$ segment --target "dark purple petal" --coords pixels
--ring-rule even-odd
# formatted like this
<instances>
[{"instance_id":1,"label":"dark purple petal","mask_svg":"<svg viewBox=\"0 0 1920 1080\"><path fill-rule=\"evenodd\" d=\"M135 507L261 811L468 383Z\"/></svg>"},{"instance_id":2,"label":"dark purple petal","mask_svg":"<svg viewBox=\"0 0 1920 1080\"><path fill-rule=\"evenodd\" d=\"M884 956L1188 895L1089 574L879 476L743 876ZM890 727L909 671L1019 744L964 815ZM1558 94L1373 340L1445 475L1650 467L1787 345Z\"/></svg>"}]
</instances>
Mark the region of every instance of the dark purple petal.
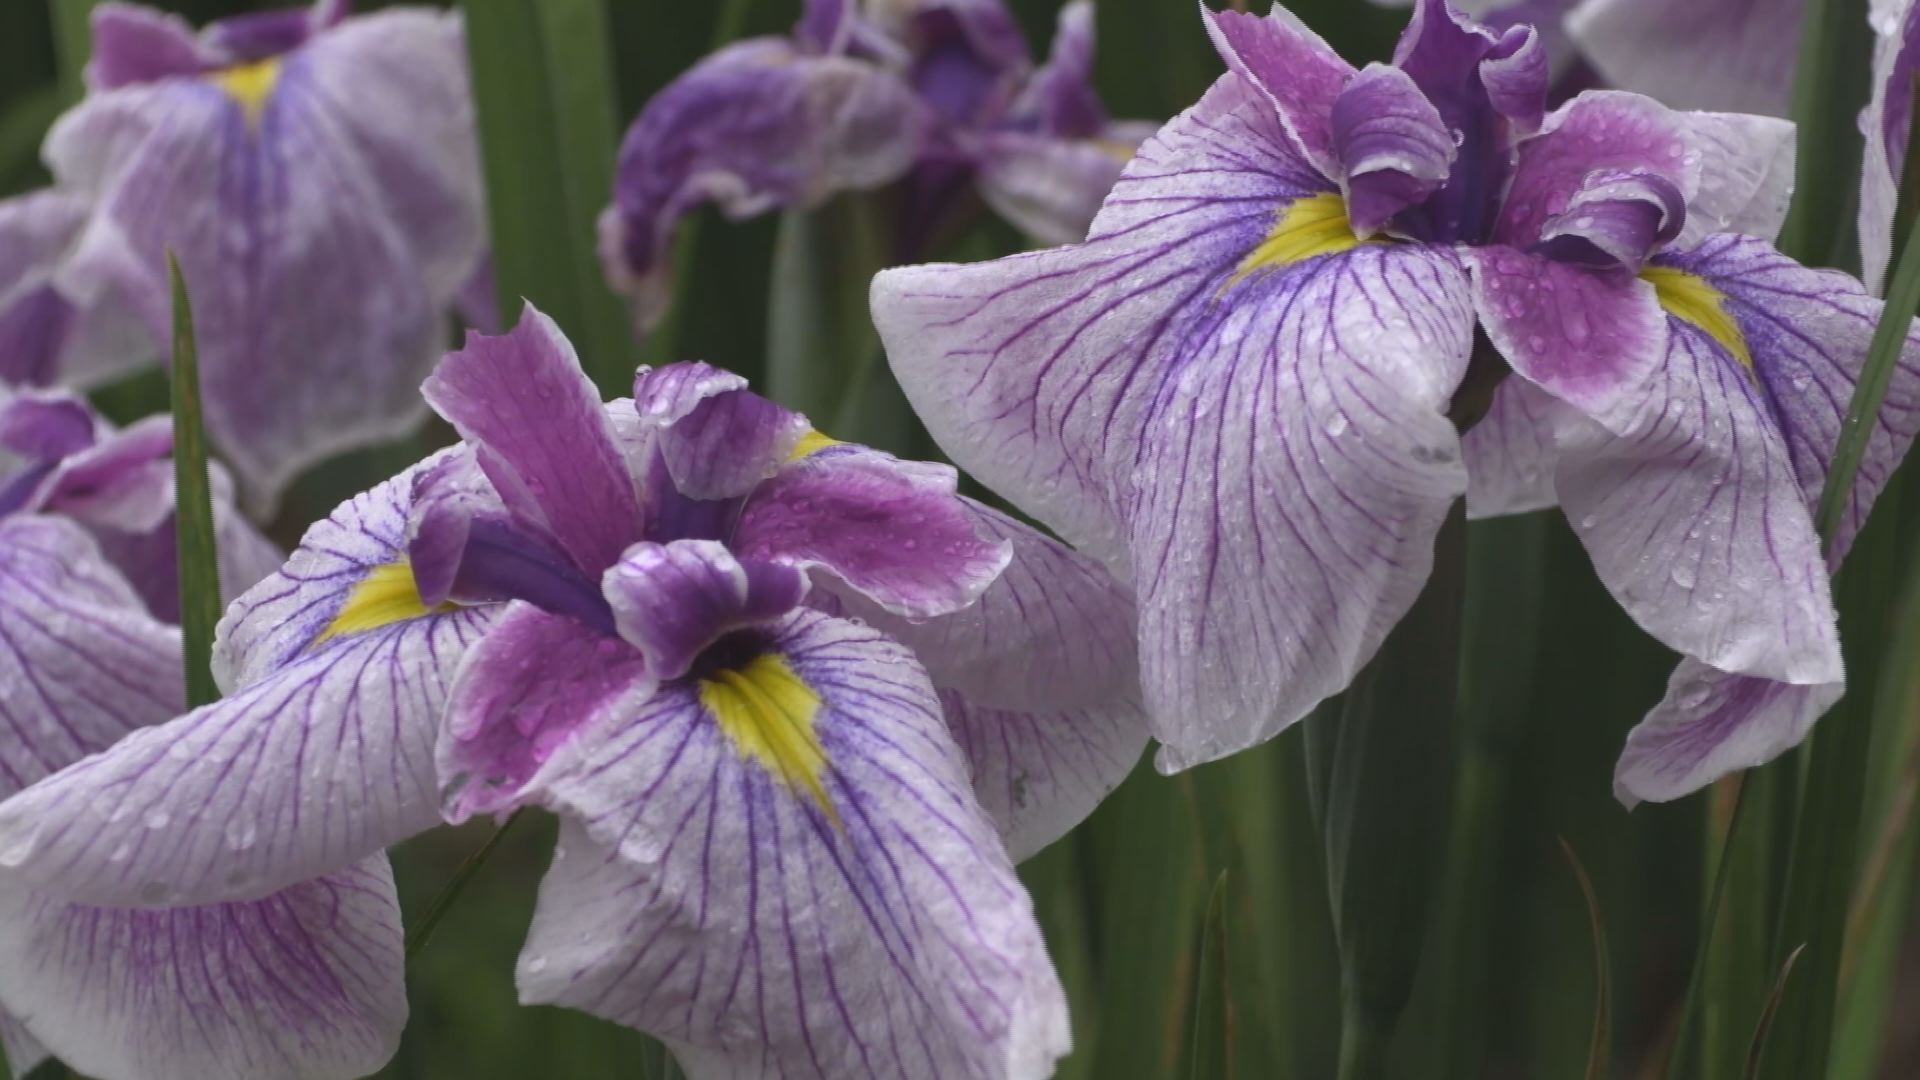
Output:
<instances>
[{"instance_id":1,"label":"dark purple petal","mask_svg":"<svg viewBox=\"0 0 1920 1080\"><path fill-rule=\"evenodd\" d=\"M1587 0L1568 13L1567 28L1575 46L1609 84L1649 95L1676 108L1787 115L1803 0L1692 0L1679 4L1658 0Z\"/></svg>"},{"instance_id":2,"label":"dark purple petal","mask_svg":"<svg viewBox=\"0 0 1920 1080\"><path fill-rule=\"evenodd\" d=\"M600 219L601 253L611 282L636 300L636 319L643 334L665 314L673 235L680 220L704 203L714 203L736 221L778 208L812 205L838 191L874 188L899 178L911 166L930 121L925 110L901 76L879 65L841 55L813 55L780 38L758 38L731 45L706 58L649 101L625 136L616 173L614 204Z\"/></svg>"},{"instance_id":3,"label":"dark purple petal","mask_svg":"<svg viewBox=\"0 0 1920 1080\"><path fill-rule=\"evenodd\" d=\"M890 1077L1035 1077L1047 1075L1069 1044L1065 1005L1025 893L970 786L966 764L943 723L941 703L910 653L875 630L801 611L779 628L760 661L789 691L816 701L804 717L809 763L817 767L818 790L795 786L728 734L728 724L756 723L754 716L716 715L701 688L684 681L604 716L554 755L530 788L562 821L562 834L516 974L523 1001L574 1006L663 1037L692 1076L754 1076L776 1062L809 1074Z\"/></svg>"},{"instance_id":4,"label":"dark purple petal","mask_svg":"<svg viewBox=\"0 0 1920 1080\"><path fill-rule=\"evenodd\" d=\"M1277 110L1280 126L1294 149L1325 177L1337 176L1338 162L1333 143L1332 112L1336 99L1355 73L1325 42L1277 3L1265 18L1234 11L1201 9L1217 51L1233 73L1246 80Z\"/></svg>"},{"instance_id":5,"label":"dark purple petal","mask_svg":"<svg viewBox=\"0 0 1920 1080\"><path fill-rule=\"evenodd\" d=\"M378 856L254 902L153 910L73 906L10 882L0 889L0 963L8 973L0 998L62 1061L90 1076L186 1080L297 1076L314 1080L350 1080L379 1070L396 1051L407 1014L400 912L387 859Z\"/></svg>"},{"instance_id":6,"label":"dark purple petal","mask_svg":"<svg viewBox=\"0 0 1920 1080\"><path fill-rule=\"evenodd\" d=\"M809 589L805 574L790 565L735 558L720 542L706 540L680 540L667 544L641 543L628 550L621 562L607 571L603 585L621 636L641 654L652 677L666 681L684 676L707 647L733 631L775 620L800 604Z\"/></svg>"},{"instance_id":7,"label":"dark purple petal","mask_svg":"<svg viewBox=\"0 0 1920 1080\"><path fill-rule=\"evenodd\" d=\"M1364 69L1350 81L1332 107L1333 147L1340 163L1345 184L1348 214L1357 235L1369 236L1383 229L1396 213L1425 199L1445 182L1456 148L1438 112L1404 71L1377 63Z\"/></svg>"},{"instance_id":8,"label":"dark purple petal","mask_svg":"<svg viewBox=\"0 0 1920 1080\"><path fill-rule=\"evenodd\" d=\"M825 54L839 51L846 43L851 32L856 0L803 0L803 13L794 30L795 39L815 52Z\"/></svg>"},{"instance_id":9,"label":"dark purple petal","mask_svg":"<svg viewBox=\"0 0 1920 1080\"><path fill-rule=\"evenodd\" d=\"M282 55L304 44L315 35L341 22L349 14L350 0L316 0L306 10L286 9L233 15L209 24L203 35L209 45L239 60L250 61Z\"/></svg>"},{"instance_id":10,"label":"dark purple petal","mask_svg":"<svg viewBox=\"0 0 1920 1080\"><path fill-rule=\"evenodd\" d=\"M471 333L465 348L448 354L421 389L428 403L459 430L508 510L526 526L545 533L569 553L580 571L593 577L618 560L622 551L640 535L641 511L629 468L594 386L582 372L572 346L551 320L528 304L514 330L497 338Z\"/></svg>"},{"instance_id":11,"label":"dark purple petal","mask_svg":"<svg viewBox=\"0 0 1920 1080\"><path fill-rule=\"evenodd\" d=\"M0 449L33 461L48 461L67 457L92 445L96 437L95 420L92 412L82 400L70 394L59 392L24 392L10 395L0 387Z\"/></svg>"},{"instance_id":12,"label":"dark purple petal","mask_svg":"<svg viewBox=\"0 0 1920 1080\"><path fill-rule=\"evenodd\" d=\"M1492 109L1510 121L1512 133L1517 136L1531 135L1539 129L1545 116L1546 92L1550 78L1550 47L1541 35L1558 32L1557 22L1545 28L1526 26L1521 33L1506 32L1494 52L1481 62L1479 74ZM1568 0L1544 0L1547 7L1563 5Z\"/></svg>"},{"instance_id":13,"label":"dark purple petal","mask_svg":"<svg viewBox=\"0 0 1920 1080\"><path fill-rule=\"evenodd\" d=\"M101 91L171 78L198 75L218 65L225 58L199 41L185 19L150 8L120 3L102 3L91 14L92 54L86 69L87 82L92 90Z\"/></svg>"},{"instance_id":14,"label":"dark purple petal","mask_svg":"<svg viewBox=\"0 0 1920 1080\"><path fill-rule=\"evenodd\" d=\"M849 446L826 449L790 464L756 490L743 511L730 545L743 559L763 559L808 569L820 568L889 611L916 618L945 614L972 604L1008 564L1008 545L981 535L957 491L957 474L947 466L902 462L879 452Z\"/></svg>"},{"instance_id":15,"label":"dark purple petal","mask_svg":"<svg viewBox=\"0 0 1920 1080\"><path fill-rule=\"evenodd\" d=\"M1469 250L1466 258L1473 275L1474 303L1487 336L1518 374L1605 425L1623 423L1616 414L1667 355L1667 322L1650 284L1624 271L1597 271L1500 246Z\"/></svg>"},{"instance_id":16,"label":"dark purple petal","mask_svg":"<svg viewBox=\"0 0 1920 1080\"><path fill-rule=\"evenodd\" d=\"M521 805L523 786L561 745L613 703L650 694L655 683L641 654L627 643L523 603L510 605L471 652L451 690L435 753L442 813L455 822Z\"/></svg>"},{"instance_id":17,"label":"dark purple petal","mask_svg":"<svg viewBox=\"0 0 1920 1080\"><path fill-rule=\"evenodd\" d=\"M745 379L701 363L685 363L639 373L634 386L634 403L643 421L658 428L657 445L678 493L697 500L729 499L745 495L780 467L811 428L806 418L749 391Z\"/></svg>"},{"instance_id":18,"label":"dark purple petal","mask_svg":"<svg viewBox=\"0 0 1920 1080\"><path fill-rule=\"evenodd\" d=\"M1497 241L1525 249L1540 241L1547 222L1564 212L1594 177L1638 172L1663 178L1688 200L1700 189L1700 160L1690 144L1685 119L1650 99L1616 92L1589 92L1569 103L1547 120L1543 133L1521 145L1519 160L1494 237Z\"/></svg>"},{"instance_id":19,"label":"dark purple petal","mask_svg":"<svg viewBox=\"0 0 1920 1080\"><path fill-rule=\"evenodd\" d=\"M1095 9L1092 0L1072 0L1060 9L1049 57L1027 82L1009 115L1014 123L1057 137L1085 139L1101 136L1107 125L1107 114L1092 84L1095 40Z\"/></svg>"},{"instance_id":20,"label":"dark purple petal","mask_svg":"<svg viewBox=\"0 0 1920 1080\"><path fill-rule=\"evenodd\" d=\"M1668 178L1652 172L1601 172L1591 174L1561 212L1549 218L1541 225L1541 240L1534 250L1550 259L1602 270L1621 269L1636 274L1651 255L1681 234L1687 207L1679 188Z\"/></svg>"}]
</instances>

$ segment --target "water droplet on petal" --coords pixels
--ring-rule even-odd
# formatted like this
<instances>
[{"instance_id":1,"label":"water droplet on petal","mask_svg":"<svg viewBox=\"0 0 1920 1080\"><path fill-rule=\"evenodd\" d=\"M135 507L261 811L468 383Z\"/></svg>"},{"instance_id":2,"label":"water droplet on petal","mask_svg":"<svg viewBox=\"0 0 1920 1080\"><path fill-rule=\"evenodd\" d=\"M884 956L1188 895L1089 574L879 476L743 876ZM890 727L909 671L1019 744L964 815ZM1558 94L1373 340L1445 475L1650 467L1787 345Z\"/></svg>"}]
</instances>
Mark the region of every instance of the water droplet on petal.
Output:
<instances>
[{"instance_id":1,"label":"water droplet on petal","mask_svg":"<svg viewBox=\"0 0 1920 1080\"><path fill-rule=\"evenodd\" d=\"M144 820L146 827L150 829L157 830L166 828L172 821L170 813L162 808L157 808L148 812Z\"/></svg>"}]
</instances>

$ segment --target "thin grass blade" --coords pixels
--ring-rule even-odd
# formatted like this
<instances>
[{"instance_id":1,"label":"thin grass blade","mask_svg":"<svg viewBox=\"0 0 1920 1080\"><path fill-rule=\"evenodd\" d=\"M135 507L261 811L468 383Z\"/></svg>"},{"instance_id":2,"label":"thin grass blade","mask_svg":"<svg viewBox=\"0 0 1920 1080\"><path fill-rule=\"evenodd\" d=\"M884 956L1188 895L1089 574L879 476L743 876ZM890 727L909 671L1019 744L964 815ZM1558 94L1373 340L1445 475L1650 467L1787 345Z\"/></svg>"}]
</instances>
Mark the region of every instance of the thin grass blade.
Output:
<instances>
[{"instance_id":1,"label":"thin grass blade","mask_svg":"<svg viewBox=\"0 0 1920 1080\"><path fill-rule=\"evenodd\" d=\"M1758 1080L1768 1037L1785 994L1789 978L1806 946L1802 945L1793 950L1787 957L1768 997L1753 1035L1748 1057L1746 1074L1747 1080Z\"/></svg>"},{"instance_id":2,"label":"thin grass blade","mask_svg":"<svg viewBox=\"0 0 1920 1080\"><path fill-rule=\"evenodd\" d=\"M1595 1001L1593 1025L1585 1075L1587 1080L1604 1080L1608 1075L1612 1026L1612 982L1607 935L1600 902L1589 875L1571 844L1563 838L1557 838L1562 854L1575 878L1585 902L1593 941L1595 976Z\"/></svg>"},{"instance_id":3,"label":"thin grass blade","mask_svg":"<svg viewBox=\"0 0 1920 1080\"><path fill-rule=\"evenodd\" d=\"M1233 1024L1228 921L1228 896L1230 889L1230 871L1223 870L1215 877L1201 926L1193 993L1193 1011L1190 1023L1192 1046L1187 1073L1188 1080L1227 1080L1234 1075L1231 1046Z\"/></svg>"},{"instance_id":4,"label":"thin grass blade","mask_svg":"<svg viewBox=\"0 0 1920 1080\"><path fill-rule=\"evenodd\" d=\"M176 483L175 523L187 704L191 708L217 701L219 693L210 669L214 632L222 610L208 458L197 364L197 350L189 291L177 261L168 253L173 325L171 371L174 467Z\"/></svg>"}]
</instances>

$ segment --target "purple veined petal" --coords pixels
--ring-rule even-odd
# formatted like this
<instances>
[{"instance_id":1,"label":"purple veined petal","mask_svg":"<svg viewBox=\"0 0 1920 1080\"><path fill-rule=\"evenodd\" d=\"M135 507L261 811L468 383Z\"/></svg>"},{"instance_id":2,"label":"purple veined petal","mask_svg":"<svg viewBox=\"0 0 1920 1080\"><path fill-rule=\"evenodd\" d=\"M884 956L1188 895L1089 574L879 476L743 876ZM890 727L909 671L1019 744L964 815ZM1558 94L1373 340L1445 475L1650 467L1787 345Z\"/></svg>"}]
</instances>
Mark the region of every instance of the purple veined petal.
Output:
<instances>
[{"instance_id":1,"label":"purple veined petal","mask_svg":"<svg viewBox=\"0 0 1920 1080\"><path fill-rule=\"evenodd\" d=\"M0 310L10 309L50 285L60 262L77 240L85 224L88 208L85 197L57 189L44 189L0 201ZM5 371L11 376L15 362L10 356ZM24 380L12 376L11 380L16 383Z\"/></svg>"},{"instance_id":2,"label":"purple veined petal","mask_svg":"<svg viewBox=\"0 0 1920 1080\"><path fill-rule=\"evenodd\" d=\"M9 1068L22 1076L29 1075L49 1058L49 1054L45 1047L32 1037L18 1020L0 1010L0 1052L4 1052Z\"/></svg>"},{"instance_id":3,"label":"purple veined petal","mask_svg":"<svg viewBox=\"0 0 1920 1080\"><path fill-rule=\"evenodd\" d=\"M678 494L701 501L742 497L778 470L812 428L806 418L750 391L744 378L701 363L684 363L639 373L634 388L635 407L644 421L658 427L657 444Z\"/></svg>"},{"instance_id":4,"label":"purple veined petal","mask_svg":"<svg viewBox=\"0 0 1920 1080\"><path fill-rule=\"evenodd\" d=\"M522 602L510 605L469 654L453 684L435 752L442 813L455 824L478 814L499 812L522 805L525 784L564 743L612 704L651 693L657 682L647 671L643 655L629 644Z\"/></svg>"},{"instance_id":5,"label":"purple veined petal","mask_svg":"<svg viewBox=\"0 0 1920 1080\"><path fill-rule=\"evenodd\" d=\"M762 560L823 571L887 610L911 618L925 618L952 612L975 602L1000 574L1010 558L1009 544L981 534L957 491L958 476L950 467L901 462L883 453L853 446L835 446L796 460L757 488L742 511L730 545L743 560Z\"/></svg>"},{"instance_id":6,"label":"purple veined petal","mask_svg":"<svg viewBox=\"0 0 1920 1080\"><path fill-rule=\"evenodd\" d=\"M787 564L738 559L720 542L708 540L679 540L666 544L642 543L634 545L604 577L604 588L615 613L619 634L640 653L650 674L664 681L685 676L702 652L728 633L772 621L799 606L809 589L804 572Z\"/></svg>"},{"instance_id":7,"label":"purple veined petal","mask_svg":"<svg viewBox=\"0 0 1920 1080\"><path fill-rule=\"evenodd\" d=\"M913 649L941 694L949 726L966 756L980 802L996 822L1015 862L1031 856L1079 823L1136 765L1149 737L1139 684L1135 610L1131 595L1096 562L1000 512L970 501L968 507L983 532L1011 543L1013 561L975 605L923 622L894 616L854 593L823 597L815 603L828 613L855 615Z\"/></svg>"},{"instance_id":8,"label":"purple veined petal","mask_svg":"<svg viewBox=\"0 0 1920 1080\"><path fill-rule=\"evenodd\" d=\"M644 336L665 313L672 241L680 219L709 202L736 221L779 208L812 206L838 191L874 189L901 177L913 164L931 120L909 86L894 70L846 56L809 54L780 38L760 38L736 43L709 56L649 101L625 136L619 158L613 205L600 219L600 250L613 287L634 299L637 327Z\"/></svg>"},{"instance_id":9,"label":"purple veined petal","mask_svg":"<svg viewBox=\"0 0 1920 1080\"><path fill-rule=\"evenodd\" d=\"M1667 177L1647 171L1594 172L1568 202L1564 209L1541 223L1541 241L1533 250L1553 260L1601 270L1621 269L1637 274L1648 258L1680 234L1688 209L1679 188Z\"/></svg>"},{"instance_id":10,"label":"purple veined petal","mask_svg":"<svg viewBox=\"0 0 1920 1080\"><path fill-rule=\"evenodd\" d=\"M1899 186L1911 144L1913 86L1920 73L1920 9L1909 0L1874 0L1871 21L1876 34L1870 101L1858 120L1864 139L1863 170L1858 221L1864 280L1870 291L1878 296L1890 271L1894 218Z\"/></svg>"},{"instance_id":11,"label":"purple veined petal","mask_svg":"<svg viewBox=\"0 0 1920 1080\"><path fill-rule=\"evenodd\" d=\"M617 561L622 551L640 535L641 511L633 479L598 394L581 369L572 346L552 320L528 304L514 330L497 337L470 334L465 348L448 354L421 389L426 401L473 446L479 465L512 515L548 535L570 554L582 572L594 576Z\"/></svg>"},{"instance_id":12,"label":"purple veined petal","mask_svg":"<svg viewBox=\"0 0 1920 1080\"><path fill-rule=\"evenodd\" d=\"M443 346L443 312L461 281L449 278L441 295L433 266L422 266L419 230L396 221L398 170L394 161L369 155L385 124L407 116L430 141L437 98L414 97L419 109L381 111L377 123L341 113L327 56L304 49L267 63L252 83L225 89L217 79L170 79L94 94L64 117L47 139L46 157L57 179L92 199L95 213L58 283L79 304L117 292L161 336L167 323L164 251L175 251L194 295L209 432L256 504L268 503L295 471L336 451L403 434L421 415L416 387ZM363 80L380 64L433 62L428 56L368 55L355 72ZM458 51L458 36L448 36L440 47Z\"/></svg>"},{"instance_id":13,"label":"purple veined petal","mask_svg":"<svg viewBox=\"0 0 1920 1080\"><path fill-rule=\"evenodd\" d=\"M10 795L85 756L111 746L129 732L175 715L184 701L179 632L151 616L125 578L103 558L93 540L77 524L52 516L14 515L0 520L0 795Z\"/></svg>"},{"instance_id":14,"label":"purple veined petal","mask_svg":"<svg viewBox=\"0 0 1920 1080\"><path fill-rule=\"evenodd\" d=\"M147 7L124 3L105 3L96 8L91 15L92 54L85 71L89 89L103 91L170 78L197 75L221 64L227 58L201 41L184 18Z\"/></svg>"},{"instance_id":15,"label":"purple veined petal","mask_svg":"<svg viewBox=\"0 0 1920 1080\"><path fill-rule=\"evenodd\" d=\"M456 15L414 8L368 13L315 36L301 56L314 95L335 115L353 118L344 128L373 180L373 194L408 241L412 260L436 306L444 308L461 296L482 259L486 238L483 195L462 25ZM304 14L312 21L324 14L312 9ZM404 110L391 107L398 100L408 103Z\"/></svg>"},{"instance_id":16,"label":"purple veined petal","mask_svg":"<svg viewBox=\"0 0 1920 1080\"><path fill-rule=\"evenodd\" d=\"M683 683L666 686L570 742L534 780L543 802L562 816L562 836L516 973L523 1001L575 1006L663 1037L692 1076L772 1077L786 1071L884 1077L1041 1077L1068 1048L1065 1002L1032 916L1031 905L968 781L966 764L942 720L940 702L909 651L872 629L804 611L780 626L758 664L732 676L772 684L804 703L818 770L818 796L739 748L701 690Z\"/></svg>"},{"instance_id":17,"label":"purple veined petal","mask_svg":"<svg viewBox=\"0 0 1920 1080\"><path fill-rule=\"evenodd\" d=\"M1371 64L1354 77L1336 99L1331 114L1333 147L1341 166L1349 217L1358 236L1371 236L1385 228L1392 216L1429 196L1445 182L1457 148L1438 111L1404 71L1384 64Z\"/></svg>"},{"instance_id":18,"label":"purple veined petal","mask_svg":"<svg viewBox=\"0 0 1920 1080\"><path fill-rule=\"evenodd\" d=\"M1800 744L1816 722L1844 693L1841 681L1797 685L1723 672L1691 659L1683 659L1670 679L1665 699L1630 732L1614 775L1615 796L1630 809L1641 801L1664 802L1686 796L1738 770L1762 765Z\"/></svg>"},{"instance_id":19,"label":"purple veined petal","mask_svg":"<svg viewBox=\"0 0 1920 1080\"><path fill-rule=\"evenodd\" d=\"M977 148L976 181L981 198L999 215L1042 244L1069 244L1084 241L1095 215L1124 168L1135 146L1106 139L1069 139L1006 130L982 137Z\"/></svg>"},{"instance_id":20,"label":"purple veined petal","mask_svg":"<svg viewBox=\"0 0 1920 1080\"><path fill-rule=\"evenodd\" d=\"M1657 0L1585 0L1568 12L1567 29L1576 47L1612 85L1650 95L1674 107L1784 116L1788 110L1791 75L1796 57L1802 0L1700 0L1685 4L1670 4Z\"/></svg>"},{"instance_id":21,"label":"purple veined petal","mask_svg":"<svg viewBox=\"0 0 1920 1080\"><path fill-rule=\"evenodd\" d=\"M1518 162L1494 235L1497 242L1525 249L1540 241L1547 222L1565 211L1595 175L1640 172L1662 177L1688 201L1700 190L1702 153L1692 145L1684 117L1645 97L1612 91L1589 91L1572 100L1548 118L1540 134L1521 144Z\"/></svg>"},{"instance_id":22,"label":"purple veined petal","mask_svg":"<svg viewBox=\"0 0 1920 1080\"><path fill-rule=\"evenodd\" d=\"M1650 283L1623 270L1596 270L1502 247L1470 249L1464 257L1472 272L1474 303L1490 341L1518 374L1603 425L1618 429L1630 421L1623 415L1636 409L1634 395L1668 354L1668 323Z\"/></svg>"},{"instance_id":23,"label":"purple veined petal","mask_svg":"<svg viewBox=\"0 0 1920 1080\"><path fill-rule=\"evenodd\" d=\"M1148 403L1188 326L1260 247L1292 206L1332 189L1295 151L1268 102L1238 75L1227 75L1195 106L1146 143L1116 184L1084 245L972 265L937 265L884 271L873 282L872 309L896 377L941 447L972 474L1081 548L1111 563L1125 564L1125 527L1121 516Z\"/></svg>"},{"instance_id":24,"label":"purple veined petal","mask_svg":"<svg viewBox=\"0 0 1920 1080\"><path fill-rule=\"evenodd\" d=\"M378 1070L396 1051L407 1016L400 912L387 859L383 854L253 902L158 910L77 907L9 881L0 890L0 961L9 975L0 985L0 1001L22 1018L28 1030L72 1067L94 1076L186 1080L246 1080L267 1076L347 1080Z\"/></svg>"},{"instance_id":25,"label":"purple veined petal","mask_svg":"<svg viewBox=\"0 0 1920 1080\"><path fill-rule=\"evenodd\" d=\"M440 822L433 748L455 666L497 612L476 609L410 619L338 637L214 704L138 732L0 804L0 862L24 880L81 903L115 906L167 906L257 899L301 881L339 869ZM271 578L253 592L282 586Z\"/></svg>"},{"instance_id":26,"label":"purple veined petal","mask_svg":"<svg viewBox=\"0 0 1920 1080\"><path fill-rule=\"evenodd\" d=\"M1677 116L1701 162L1699 188L1687 201L1687 221L1674 246L1692 248L1713 233L1740 233L1771 241L1777 236L1786 214L1794 183L1795 129L1791 122L1770 117L1724 113L1688 112Z\"/></svg>"},{"instance_id":27,"label":"purple veined petal","mask_svg":"<svg viewBox=\"0 0 1920 1080\"><path fill-rule=\"evenodd\" d=\"M1558 455L1554 427L1560 412L1569 408L1521 377L1505 380L1495 391L1493 403L1485 417L1462 437L1462 449L1468 472L1467 512L1470 519L1491 518L1557 506L1554 473Z\"/></svg>"},{"instance_id":28,"label":"purple veined petal","mask_svg":"<svg viewBox=\"0 0 1920 1080\"><path fill-rule=\"evenodd\" d=\"M1142 678L1163 770L1171 772L1236 752L1272 737L1347 685L1423 588L1431 565L1434 539L1451 503L1468 489L1457 433L1444 413L1463 375L1472 343L1473 313L1466 271L1452 251L1407 245L1367 245L1251 280L1192 326L1156 401L1138 453L1130 540L1132 580L1139 595Z\"/></svg>"},{"instance_id":29,"label":"purple veined petal","mask_svg":"<svg viewBox=\"0 0 1920 1080\"><path fill-rule=\"evenodd\" d=\"M1291 147L1325 177L1338 176L1338 161L1333 139L1332 114L1334 103L1356 71L1298 18L1276 2L1265 18L1231 10L1215 12L1202 5L1202 14L1215 47L1231 71L1248 82L1276 111L1279 125Z\"/></svg>"}]
</instances>

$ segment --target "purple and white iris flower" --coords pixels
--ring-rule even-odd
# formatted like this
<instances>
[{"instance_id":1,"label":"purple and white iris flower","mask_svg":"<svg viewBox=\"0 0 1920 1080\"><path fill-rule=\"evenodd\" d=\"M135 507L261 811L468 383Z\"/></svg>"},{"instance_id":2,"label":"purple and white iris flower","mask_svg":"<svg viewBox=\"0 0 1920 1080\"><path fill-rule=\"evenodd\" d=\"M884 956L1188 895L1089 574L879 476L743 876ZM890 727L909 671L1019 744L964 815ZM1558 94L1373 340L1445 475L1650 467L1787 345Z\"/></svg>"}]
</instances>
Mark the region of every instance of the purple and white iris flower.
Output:
<instances>
[{"instance_id":1,"label":"purple and white iris flower","mask_svg":"<svg viewBox=\"0 0 1920 1080\"><path fill-rule=\"evenodd\" d=\"M246 902L181 908L79 906L12 875L0 875L0 1042L16 1075L24 1075L50 1053L100 1080L232 1078L279 1074L348 1079L376 1069L391 1055L406 1017L397 905L383 856ZM180 711L184 704L180 633L173 625L171 434L163 417L112 433L74 398L36 391L0 399L0 760L0 794L9 795ZM245 589L278 564L278 556L220 500L223 584L230 590ZM164 836L166 811L150 807L130 824ZM133 808L120 804L102 808L124 824ZM227 844L244 848L252 834L230 830Z\"/></svg>"},{"instance_id":2,"label":"purple and white iris flower","mask_svg":"<svg viewBox=\"0 0 1920 1080\"><path fill-rule=\"evenodd\" d=\"M1615 92L1585 94L1544 118L1545 65L1529 28L1494 33L1423 0L1390 65L1353 70L1289 15L1209 14L1209 27L1231 73L1148 143L1115 188L1085 244L982 264L889 270L874 282L874 313L907 396L956 462L1130 577L1139 593L1142 678L1163 768L1185 767L1269 738L1348 683L1423 587L1440 523L1460 495L1478 515L1563 504L1608 588L1650 633L1690 657L1667 700L1634 735L1619 780L1629 798L1670 798L1789 747L1839 690L1842 674L1827 575L1810 514L1880 306L1851 278L1799 267L1766 244L1784 213L1793 152L1789 125L1768 118L1671 111L1647 98ZM1919 425L1910 352L1862 468L1842 547ZM1712 686L1746 675L1809 699L1796 716L1715 714Z\"/></svg>"},{"instance_id":3,"label":"purple and white iris flower","mask_svg":"<svg viewBox=\"0 0 1920 1080\"><path fill-rule=\"evenodd\" d=\"M165 253L178 255L195 304L208 434L234 469L249 502L267 504L296 471L330 454L405 434L421 417L416 387L446 346L447 313L480 262L484 239L480 177L458 16L424 9L396 9L349 19L345 0L318 0L310 9L230 17L195 34L180 18L142 7L107 2L94 11L87 97L57 122L42 149L56 189L0 207L0 334L1 376L16 382L71 384L93 378L99 338L120 343L106 355L122 362L156 358L171 318ZM146 334L128 345L129 321Z\"/></svg>"},{"instance_id":4,"label":"purple and white iris flower","mask_svg":"<svg viewBox=\"0 0 1920 1080\"><path fill-rule=\"evenodd\" d=\"M81 903L241 901L339 870L439 821L541 805L562 817L561 840L518 971L523 1000L571 1005L661 1035L694 1077L771 1076L796 1067L832 1075L1041 1077L1068 1047L1065 1004L1013 863L1073 826L1131 768L1147 741L1134 661L1132 600L1091 560L955 493L956 473L826 439L728 374L696 363L641 372L634 400L602 405L555 326L530 308L510 335L472 338L427 381L426 397L466 441L346 504L312 530L284 568L235 603L220 626L215 669L228 698L130 738L0 805L0 861L10 875Z\"/></svg>"},{"instance_id":5,"label":"purple and white iris flower","mask_svg":"<svg viewBox=\"0 0 1920 1080\"><path fill-rule=\"evenodd\" d=\"M776 209L813 206L837 192L878 188L905 178L897 248L911 258L974 189L995 211L1045 244L1078 241L1131 152L1153 126L1109 120L1091 86L1094 33L1091 0L1074 0L1062 10L1049 59L1036 69L1019 26L1000 0L867 0L805 0L804 14L790 36L753 38L725 47L682 75L647 104L626 135L619 161L614 204L601 217L601 250L610 280L633 299L638 330L645 335L666 312L673 236L682 217L709 201L736 220Z\"/></svg>"}]
</instances>

